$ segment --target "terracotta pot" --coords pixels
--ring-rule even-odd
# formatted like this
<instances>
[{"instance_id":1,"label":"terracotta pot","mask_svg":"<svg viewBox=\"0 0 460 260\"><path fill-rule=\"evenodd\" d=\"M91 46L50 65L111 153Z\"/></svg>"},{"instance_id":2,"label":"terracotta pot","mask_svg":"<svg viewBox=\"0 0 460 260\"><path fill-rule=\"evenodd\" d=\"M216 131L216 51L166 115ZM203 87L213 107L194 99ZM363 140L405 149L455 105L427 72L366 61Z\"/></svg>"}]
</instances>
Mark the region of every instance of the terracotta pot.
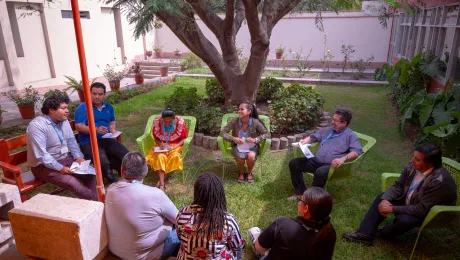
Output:
<instances>
[{"instance_id":1,"label":"terracotta pot","mask_svg":"<svg viewBox=\"0 0 460 260\"><path fill-rule=\"evenodd\" d=\"M175 58L176 57L180 57L182 54L182 52L180 51L174 51Z\"/></svg>"},{"instance_id":2,"label":"terracotta pot","mask_svg":"<svg viewBox=\"0 0 460 260\"><path fill-rule=\"evenodd\" d=\"M145 53L147 57L151 57L153 53L152 51L146 51Z\"/></svg>"},{"instance_id":3,"label":"terracotta pot","mask_svg":"<svg viewBox=\"0 0 460 260\"><path fill-rule=\"evenodd\" d=\"M168 76L168 72L169 68L167 67L161 67L160 70L160 75L163 77Z\"/></svg>"},{"instance_id":4,"label":"terracotta pot","mask_svg":"<svg viewBox=\"0 0 460 260\"><path fill-rule=\"evenodd\" d=\"M79 98L80 102L85 102L84 97L84 91L82 90L77 90L77 91Z\"/></svg>"},{"instance_id":5,"label":"terracotta pot","mask_svg":"<svg viewBox=\"0 0 460 260\"><path fill-rule=\"evenodd\" d=\"M156 50L155 55L157 58L162 58L163 56L163 52L161 51L157 52Z\"/></svg>"},{"instance_id":6,"label":"terracotta pot","mask_svg":"<svg viewBox=\"0 0 460 260\"><path fill-rule=\"evenodd\" d=\"M144 83L144 75L142 74L136 74L135 77L135 83L139 85Z\"/></svg>"},{"instance_id":7,"label":"terracotta pot","mask_svg":"<svg viewBox=\"0 0 460 260\"><path fill-rule=\"evenodd\" d=\"M283 52L276 52L276 59L282 59L283 55Z\"/></svg>"},{"instance_id":8,"label":"terracotta pot","mask_svg":"<svg viewBox=\"0 0 460 260\"><path fill-rule=\"evenodd\" d=\"M20 113L23 119L33 119L35 116L35 105L28 105L26 106L18 106Z\"/></svg>"},{"instance_id":9,"label":"terracotta pot","mask_svg":"<svg viewBox=\"0 0 460 260\"><path fill-rule=\"evenodd\" d=\"M112 81L114 82L109 82L109 85L112 91L119 91L120 87L120 81Z\"/></svg>"}]
</instances>

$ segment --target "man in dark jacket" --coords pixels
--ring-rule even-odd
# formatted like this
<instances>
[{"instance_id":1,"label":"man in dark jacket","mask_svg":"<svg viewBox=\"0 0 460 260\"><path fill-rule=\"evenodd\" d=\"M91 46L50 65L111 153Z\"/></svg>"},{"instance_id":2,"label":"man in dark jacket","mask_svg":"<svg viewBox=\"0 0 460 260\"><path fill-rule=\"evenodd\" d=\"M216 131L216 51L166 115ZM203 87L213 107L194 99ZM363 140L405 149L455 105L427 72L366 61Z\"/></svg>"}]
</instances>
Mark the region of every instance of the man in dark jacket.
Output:
<instances>
[{"instance_id":1,"label":"man in dark jacket","mask_svg":"<svg viewBox=\"0 0 460 260\"><path fill-rule=\"evenodd\" d=\"M416 147L412 161L405 168L400 176L396 181L385 193L378 195L362 221L358 230L353 233L344 233L343 238L351 242L356 242L368 245L372 245L375 236L377 235L384 239L391 239L421 225L432 207L436 205L455 205L457 198L456 185L452 177L442 166L442 154L439 148L429 142ZM392 212L395 216L393 223L387 225L377 231L379 224Z\"/></svg>"}]
</instances>

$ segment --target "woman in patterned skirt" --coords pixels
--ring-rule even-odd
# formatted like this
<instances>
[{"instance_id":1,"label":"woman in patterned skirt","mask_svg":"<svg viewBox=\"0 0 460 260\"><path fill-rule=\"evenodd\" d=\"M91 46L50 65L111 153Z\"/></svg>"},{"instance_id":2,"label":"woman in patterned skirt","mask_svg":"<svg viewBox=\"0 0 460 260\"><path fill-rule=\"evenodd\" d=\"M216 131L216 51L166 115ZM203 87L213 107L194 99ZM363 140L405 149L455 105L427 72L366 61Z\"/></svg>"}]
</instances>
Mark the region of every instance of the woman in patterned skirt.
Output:
<instances>
[{"instance_id":1,"label":"woman in patterned skirt","mask_svg":"<svg viewBox=\"0 0 460 260\"><path fill-rule=\"evenodd\" d=\"M156 171L158 171L159 177L159 181L157 187L164 191L166 187L164 181L165 175L175 170L183 170L182 152L182 148L184 141L187 137L187 129L183 119L175 115L174 111L169 108L162 111L161 117L155 119L152 131L153 138L155 139L155 145L147 156L146 159L148 164Z\"/></svg>"},{"instance_id":2,"label":"woman in patterned skirt","mask_svg":"<svg viewBox=\"0 0 460 260\"><path fill-rule=\"evenodd\" d=\"M178 260L195 259L213 259L220 260L235 259L239 260L242 259L242 250L245 244L241 234L236 220L234 216L227 212L226 199L223 185L221 179L212 173L205 173L198 177L194 185L194 200L192 205L181 209L177 217L177 231L181 244L177 258Z\"/></svg>"}]
</instances>

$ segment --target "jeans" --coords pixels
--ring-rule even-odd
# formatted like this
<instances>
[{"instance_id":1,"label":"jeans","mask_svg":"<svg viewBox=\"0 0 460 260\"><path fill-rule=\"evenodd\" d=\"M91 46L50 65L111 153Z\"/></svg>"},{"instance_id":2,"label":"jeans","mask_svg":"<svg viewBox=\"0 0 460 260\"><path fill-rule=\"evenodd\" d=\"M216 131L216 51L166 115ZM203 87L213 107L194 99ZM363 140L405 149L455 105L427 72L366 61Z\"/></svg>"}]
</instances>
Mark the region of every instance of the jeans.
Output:
<instances>
[{"instance_id":1,"label":"jeans","mask_svg":"<svg viewBox=\"0 0 460 260\"><path fill-rule=\"evenodd\" d=\"M164 242L163 251L160 259L166 259L172 256L177 256L179 250L180 244L181 243L179 239L175 228L173 228L168 236Z\"/></svg>"},{"instance_id":2,"label":"jeans","mask_svg":"<svg viewBox=\"0 0 460 260\"><path fill-rule=\"evenodd\" d=\"M103 176L108 176L112 175L112 169L117 170L119 174L121 174L120 170L122 161L124 156L129 152L127 148L122 144L113 138L102 138L98 140L99 154ZM91 160L93 159L91 143L88 143L82 146L81 145L81 150L87 160Z\"/></svg>"},{"instance_id":3,"label":"jeans","mask_svg":"<svg viewBox=\"0 0 460 260\"><path fill-rule=\"evenodd\" d=\"M380 234L381 238L386 239L392 239L416 227L420 227L424 220L410 215L401 214L403 215L395 215L393 223L386 225L381 229ZM385 217L381 215L378 209L378 205L380 204L383 193L376 197L373 203L362 221L360 226L357 232L358 232L374 237L377 231L378 227L383 221ZM404 205L404 202L400 201L389 201L394 205Z\"/></svg>"},{"instance_id":4,"label":"jeans","mask_svg":"<svg viewBox=\"0 0 460 260\"><path fill-rule=\"evenodd\" d=\"M327 180L330 167L330 165L318 162L316 158L312 158L308 159L304 157L300 158L295 158L289 161L289 165L291 180L295 190L295 194L302 195L306 189L305 183L304 181L303 172L309 172L314 173L314 178L311 186L315 186L317 187L324 188Z\"/></svg>"}]
</instances>

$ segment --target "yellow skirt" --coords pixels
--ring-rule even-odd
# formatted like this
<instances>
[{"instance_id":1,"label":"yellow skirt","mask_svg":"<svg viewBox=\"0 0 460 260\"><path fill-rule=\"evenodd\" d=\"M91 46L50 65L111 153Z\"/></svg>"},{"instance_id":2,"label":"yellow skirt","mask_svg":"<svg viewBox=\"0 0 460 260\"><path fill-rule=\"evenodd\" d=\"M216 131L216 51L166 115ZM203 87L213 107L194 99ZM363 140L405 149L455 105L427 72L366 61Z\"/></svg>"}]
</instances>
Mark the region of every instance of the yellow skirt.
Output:
<instances>
[{"instance_id":1,"label":"yellow skirt","mask_svg":"<svg viewBox=\"0 0 460 260\"><path fill-rule=\"evenodd\" d=\"M146 160L150 167L156 171L161 170L167 174L173 171L178 170L183 171L183 163L181 154L182 152L182 146L181 146L167 152L154 152L153 148L147 156Z\"/></svg>"}]
</instances>

